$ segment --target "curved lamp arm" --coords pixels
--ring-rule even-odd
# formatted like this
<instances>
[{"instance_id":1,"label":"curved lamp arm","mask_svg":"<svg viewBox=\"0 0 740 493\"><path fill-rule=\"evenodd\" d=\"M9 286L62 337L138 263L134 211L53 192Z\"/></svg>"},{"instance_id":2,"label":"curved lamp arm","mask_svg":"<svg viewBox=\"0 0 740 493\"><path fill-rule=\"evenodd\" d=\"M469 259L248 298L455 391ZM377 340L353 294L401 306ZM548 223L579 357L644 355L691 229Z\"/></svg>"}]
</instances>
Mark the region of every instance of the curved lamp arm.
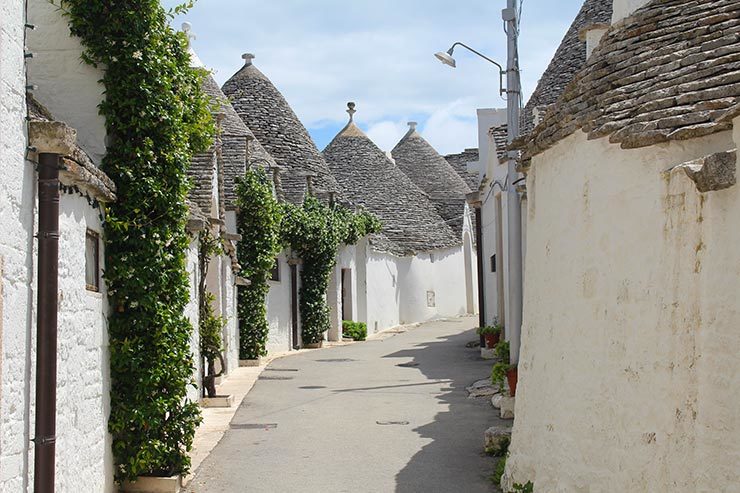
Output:
<instances>
[{"instance_id":1,"label":"curved lamp arm","mask_svg":"<svg viewBox=\"0 0 740 493\"><path fill-rule=\"evenodd\" d=\"M447 50L447 54L452 60L452 55L456 46L461 46L466 49L498 67L499 71L500 93L502 95L508 92L503 86L503 77L506 72L502 65L493 60L467 45L461 42L456 42ZM450 66L454 66L454 64Z\"/></svg>"}]
</instances>

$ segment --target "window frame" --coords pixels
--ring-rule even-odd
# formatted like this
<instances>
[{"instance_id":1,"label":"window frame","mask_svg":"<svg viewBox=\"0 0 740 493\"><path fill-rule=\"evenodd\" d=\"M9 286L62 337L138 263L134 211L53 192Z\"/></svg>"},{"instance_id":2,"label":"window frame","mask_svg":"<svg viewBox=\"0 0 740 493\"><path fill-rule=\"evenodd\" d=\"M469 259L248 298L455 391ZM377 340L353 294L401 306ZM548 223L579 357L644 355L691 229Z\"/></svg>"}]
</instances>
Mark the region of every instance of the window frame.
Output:
<instances>
[{"instance_id":1,"label":"window frame","mask_svg":"<svg viewBox=\"0 0 740 493\"><path fill-rule=\"evenodd\" d=\"M101 283L100 260L101 242L101 238L99 233L87 227L85 237L85 282L86 290L91 292L100 293ZM90 284L87 277L88 271L88 245L90 239L94 240L94 249L92 257L94 257L94 277L95 284Z\"/></svg>"}]
</instances>

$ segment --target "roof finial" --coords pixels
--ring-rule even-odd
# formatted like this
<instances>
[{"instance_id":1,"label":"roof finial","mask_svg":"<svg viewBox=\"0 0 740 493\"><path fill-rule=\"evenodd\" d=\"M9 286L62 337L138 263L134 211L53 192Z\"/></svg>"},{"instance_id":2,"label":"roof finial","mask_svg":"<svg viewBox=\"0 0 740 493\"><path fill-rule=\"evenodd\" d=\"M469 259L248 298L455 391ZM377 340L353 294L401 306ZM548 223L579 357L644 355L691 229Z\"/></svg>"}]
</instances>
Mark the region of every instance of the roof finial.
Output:
<instances>
[{"instance_id":1,"label":"roof finial","mask_svg":"<svg viewBox=\"0 0 740 493\"><path fill-rule=\"evenodd\" d=\"M347 105L348 109L346 110L349 115L349 121L352 122L354 113L356 113L355 107L355 103L353 102L348 102Z\"/></svg>"},{"instance_id":2,"label":"roof finial","mask_svg":"<svg viewBox=\"0 0 740 493\"><path fill-rule=\"evenodd\" d=\"M252 61L255 57L255 55L251 53L244 53L242 56L242 57L245 61L245 66L249 66L252 65Z\"/></svg>"},{"instance_id":3,"label":"roof finial","mask_svg":"<svg viewBox=\"0 0 740 493\"><path fill-rule=\"evenodd\" d=\"M196 35L192 33L192 25L191 23L186 21L182 23L181 28L182 28L182 32L186 35L187 39L188 46L190 46L192 41L192 40L196 39Z\"/></svg>"},{"instance_id":4,"label":"roof finial","mask_svg":"<svg viewBox=\"0 0 740 493\"><path fill-rule=\"evenodd\" d=\"M413 121L409 121L408 124L409 128L410 126L410 131L412 132L416 130L417 122Z\"/></svg>"}]
</instances>

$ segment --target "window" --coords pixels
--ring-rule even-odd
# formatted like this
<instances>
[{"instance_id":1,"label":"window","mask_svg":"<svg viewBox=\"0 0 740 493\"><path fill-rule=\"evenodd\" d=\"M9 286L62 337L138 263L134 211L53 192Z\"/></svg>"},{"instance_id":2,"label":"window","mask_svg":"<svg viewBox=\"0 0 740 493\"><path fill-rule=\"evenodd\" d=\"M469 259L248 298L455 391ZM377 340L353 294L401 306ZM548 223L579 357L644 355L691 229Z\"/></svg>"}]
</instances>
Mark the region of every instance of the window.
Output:
<instances>
[{"instance_id":1,"label":"window","mask_svg":"<svg viewBox=\"0 0 740 493\"><path fill-rule=\"evenodd\" d=\"M494 273L496 272L496 254L495 254L490 257L491 268L491 272Z\"/></svg>"},{"instance_id":2,"label":"window","mask_svg":"<svg viewBox=\"0 0 740 493\"><path fill-rule=\"evenodd\" d=\"M100 239L99 234L94 231L88 229L86 233L85 252L85 276L86 288L91 291L98 292L100 291L100 267L99 263L100 255Z\"/></svg>"},{"instance_id":3,"label":"window","mask_svg":"<svg viewBox=\"0 0 740 493\"><path fill-rule=\"evenodd\" d=\"M279 259L275 257L275 261L271 272L270 280L272 281L279 282L280 280L280 268Z\"/></svg>"}]
</instances>

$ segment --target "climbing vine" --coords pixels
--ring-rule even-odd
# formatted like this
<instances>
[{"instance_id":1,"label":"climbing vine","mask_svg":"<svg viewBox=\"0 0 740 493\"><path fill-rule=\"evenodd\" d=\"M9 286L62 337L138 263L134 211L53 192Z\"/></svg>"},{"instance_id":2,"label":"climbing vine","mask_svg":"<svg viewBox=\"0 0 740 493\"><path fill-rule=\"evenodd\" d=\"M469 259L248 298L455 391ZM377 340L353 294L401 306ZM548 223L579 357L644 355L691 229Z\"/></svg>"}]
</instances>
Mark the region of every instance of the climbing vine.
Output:
<instances>
[{"instance_id":1,"label":"climbing vine","mask_svg":"<svg viewBox=\"0 0 740 493\"><path fill-rule=\"evenodd\" d=\"M189 343L193 328L183 313L189 298L185 256L189 241L185 229L187 215L186 200L189 184L185 173L193 154L209 148L215 130L209 110L209 101L199 88L203 74L191 68L186 37L170 28L168 20L188 7L184 6L167 13L157 0L114 2L94 0L57 0L68 18L72 34L80 38L84 47L83 62L103 68L104 101L99 105L109 139L102 167L116 184L118 200L105 208L106 267L105 276L111 310L109 325L111 395L109 423L117 481L144 475L164 476L187 472L190 466L189 451L200 416L197 405L186 398L187 385L191 384L194 365Z\"/></svg>"},{"instance_id":2,"label":"climbing vine","mask_svg":"<svg viewBox=\"0 0 740 493\"><path fill-rule=\"evenodd\" d=\"M241 238L237 252L239 263L242 267L242 276L250 280L250 286L240 286L238 290L239 346L240 359L255 359L266 354L266 346L269 329L266 310L265 299L268 293L270 273L276 258L282 247L279 234L282 214L281 208L273 194L272 187L263 169L249 168L244 177L237 181L236 189L238 213L237 228Z\"/></svg>"},{"instance_id":3,"label":"climbing vine","mask_svg":"<svg viewBox=\"0 0 740 493\"><path fill-rule=\"evenodd\" d=\"M219 255L223 252L219 240L206 228L199 236L199 252L198 250L200 280L198 288L200 352L202 358L206 359L206 369L203 380L203 386L207 393L208 397L215 397L216 393L215 384L215 379L223 373L224 361L222 353L222 331L227 321L222 317L216 316L213 307L215 296L207 290L206 282L210 261L214 255ZM217 359L220 363L220 372L216 374L215 365Z\"/></svg>"},{"instance_id":4,"label":"climbing vine","mask_svg":"<svg viewBox=\"0 0 740 493\"><path fill-rule=\"evenodd\" d=\"M326 301L326 293L330 274L335 265L338 250L341 244L354 244L363 236L381 231L381 223L375 216L364 210L355 213L340 205L323 203L309 193L301 206L285 204L282 234L284 241L303 261L301 273L301 286L299 296L299 305L302 323L302 339L304 344L318 343L322 340L323 334L330 327L329 308Z\"/></svg>"}]
</instances>

